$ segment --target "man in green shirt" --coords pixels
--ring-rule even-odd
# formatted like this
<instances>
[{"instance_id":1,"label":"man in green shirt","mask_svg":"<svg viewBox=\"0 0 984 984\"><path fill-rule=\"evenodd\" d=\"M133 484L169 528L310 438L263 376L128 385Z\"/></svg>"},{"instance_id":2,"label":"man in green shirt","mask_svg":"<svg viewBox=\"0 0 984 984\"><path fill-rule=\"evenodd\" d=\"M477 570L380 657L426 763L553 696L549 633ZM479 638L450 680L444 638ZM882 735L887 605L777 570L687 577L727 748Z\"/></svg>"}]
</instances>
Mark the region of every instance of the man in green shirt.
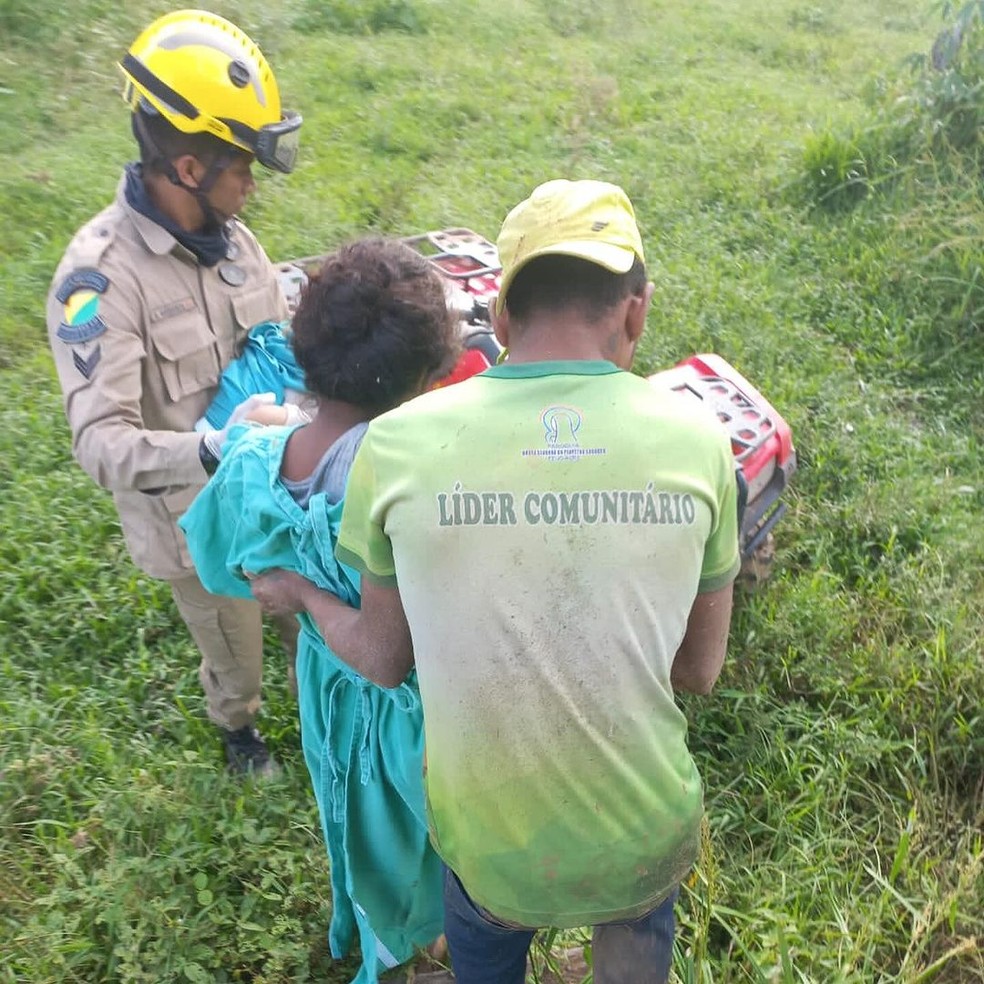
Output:
<instances>
[{"instance_id":1,"label":"man in green shirt","mask_svg":"<svg viewBox=\"0 0 984 984\"><path fill-rule=\"evenodd\" d=\"M528 947L536 927L595 926L593 964L597 984L664 982L669 974L676 889L696 858L703 805L700 779L686 745L686 720L674 702L674 689L708 692L719 674L725 653L738 556L735 469L726 433L707 407L653 387L630 370L652 295L632 205L619 187L598 181L550 181L508 214L497 241L504 273L492 320L509 359L474 378L418 398L372 421L351 472L336 555L363 572L362 608L357 612L296 576L275 573L255 582L254 592L269 610L309 610L335 652L371 679L395 687L416 664L425 718L427 804L432 842L446 864L446 931L456 976L461 984L522 984Z\"/></svg>"}]
</instances>

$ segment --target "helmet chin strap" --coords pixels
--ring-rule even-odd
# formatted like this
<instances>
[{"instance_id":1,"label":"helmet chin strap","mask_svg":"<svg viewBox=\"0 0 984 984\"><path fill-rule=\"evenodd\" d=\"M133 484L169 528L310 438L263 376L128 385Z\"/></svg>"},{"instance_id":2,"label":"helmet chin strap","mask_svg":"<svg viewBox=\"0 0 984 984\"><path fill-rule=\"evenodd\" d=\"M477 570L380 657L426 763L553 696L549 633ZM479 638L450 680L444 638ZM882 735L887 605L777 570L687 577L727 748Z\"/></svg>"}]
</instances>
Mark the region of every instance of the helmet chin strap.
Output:
<instances>
[{"instance_id":1,"label":"helmet chin strap","mask_svg":"<svg viewBox=\"0 0 984 984\"><path fill-rule=\"evenodd\" d=\"M182 182L169 161L169 166L174 175L171 181L192 195L198 204L204 215L206 231L224 229L225 221L221 219L209 200L208 195L220 175L232 162L232 157L222 154L208 165L205 174L197 186L191 186Z\"/></svg>"},{"instance_id":2,"label":"helmet chin strap","mask_svg":"<svg viewBox=\"0 0 984 984\"><path fill-rule=\"evenodd\" d=\"M131 114L133 134L144 156L160 168L169 182L190 194L196 201L203 214L205 222L204 231L211 231L223 229L225 224L207 197L220 175L233 161L232 155L222 154L209 164L202 179L195 187L182 181L171 161L166 157L152 137L142 118L142 112L138 109Z\"/></svg>"}]
</instances>

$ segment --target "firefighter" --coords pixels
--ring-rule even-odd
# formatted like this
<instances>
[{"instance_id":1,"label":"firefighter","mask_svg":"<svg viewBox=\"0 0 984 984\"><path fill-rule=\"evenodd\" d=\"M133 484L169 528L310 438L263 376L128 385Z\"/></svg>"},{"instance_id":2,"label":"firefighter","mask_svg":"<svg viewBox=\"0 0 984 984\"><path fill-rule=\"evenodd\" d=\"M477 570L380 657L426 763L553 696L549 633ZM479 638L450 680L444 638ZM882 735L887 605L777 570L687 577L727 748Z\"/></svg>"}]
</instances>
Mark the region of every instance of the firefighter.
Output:
<instances>
[{"instance_id":1,"label":"firefighter","mask_svg":"<svg viewBox=\"0 0 984 984\"><path fill-rule=\"evenodd\" d=\"M258 47L236 25L202 10L181 10L154 21L135 40L119 64L140 160L125 166L113 202L77 231L55 272L47 303L47 327L77 461L99 486L111 490L132 561L148 575L168 581L178 609L201 654L200 675L210 720L220 729L231 771L264 776L278 769L254 723L261 704L262 632L260 609L252 602L209 595L201 586L176 521L208 479L220 459L224 431L195 431L215 392L223 368L238 354L251 325L288 316L273 266L250 230L236 217L254 190L253 163L287 174L295 164L301 116L282 110L276 79ZM295 620L282 620L285 645L292 652ZM249 407L239 407L232 416L241 419Z\"/></svg>"}]
</instances>

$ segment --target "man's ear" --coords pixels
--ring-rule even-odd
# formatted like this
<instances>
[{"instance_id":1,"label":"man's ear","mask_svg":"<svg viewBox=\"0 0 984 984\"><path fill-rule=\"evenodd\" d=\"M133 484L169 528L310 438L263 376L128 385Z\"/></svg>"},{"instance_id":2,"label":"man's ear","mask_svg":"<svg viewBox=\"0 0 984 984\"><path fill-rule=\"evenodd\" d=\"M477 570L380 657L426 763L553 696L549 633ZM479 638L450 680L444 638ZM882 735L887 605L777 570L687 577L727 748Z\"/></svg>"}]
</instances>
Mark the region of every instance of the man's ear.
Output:
<instances>
[{"instance_id":1,"label":"man's ear","mask_svg":"<svg viewBox=\"0 0 984 984\"><path fill-rule=\"evenodd\" d=\"M183 186L197 188L199 184L203 168L201 163L193 154L183 154L172 160L172 166L176 175Z\"/></svg>"},{"instance_id":2,"label":"man's ear","mask_svg":"<svg viewBox=\"0 0 984 984\"><path fill-rule=\"evenodd\" d=\"M654 282L648 282L641 295L632 295L626 311L625 327L629 341L633 346L637 344L645 329L647 317L655 287Z\"/></svg>"},{"instance_id":3,"label":"man's ear","mask_svg":"<svg viewBox=\"0 0 984 984\"><path fill-rule=\"evenodd\" d=\"M625 311L624 332L625 348L621 361L615 360L617 365L626 370L631 369L639 341L645 329L646 320L654 289L654 284L650 281L641 295L630 295Z\"/></svg>"},{"instance_id":4,"label":"man's ear","mask_svg":"<svg viewBox=\"0 0 984 984\"><path fill-rule=\"evenodd\" d=\"M507 307L503 307L501 313L497 312L498 297L492 299L489 305L489 315L495 336L500 345L504 348L509 348L509 337L511 329L511 321Z\"/></svg>"}]
</instances>

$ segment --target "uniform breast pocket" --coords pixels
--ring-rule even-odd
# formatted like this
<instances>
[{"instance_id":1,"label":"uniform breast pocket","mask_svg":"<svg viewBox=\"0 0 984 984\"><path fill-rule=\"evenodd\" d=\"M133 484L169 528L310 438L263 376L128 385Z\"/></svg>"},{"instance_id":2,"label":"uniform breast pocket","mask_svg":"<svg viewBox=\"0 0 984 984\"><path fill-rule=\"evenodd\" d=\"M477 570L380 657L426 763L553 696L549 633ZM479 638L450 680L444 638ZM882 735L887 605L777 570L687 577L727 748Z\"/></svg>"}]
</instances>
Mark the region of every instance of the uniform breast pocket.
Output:
<instances>
[{"instance_id":1,"label":"uniform breast pocket","mask_svg":"<svg viewBox=\"0 0 984 984\"><path fill-rule=\"evenodd\" d=\"M271 321L280 321L286 317L284 303L278 292L279 288L274 287L265 287L232 296L230 300L232 308L233 319L236 325L238 345L236 354L240 354L249 330L261 323Z\"/></svg>"},{"instance_id":2,"label":"uniform breast pocket","mask_svg":"<svg viewBox=\"0 0 984 984\"><path fill-rule=\"evenodd\" d=\"M154 326L151 336L156 366L170 401L177 403L187 396L216 385L220 374L219 357L215 341L199 314L185 318L174 318Z\"/></svg>"}]
</instances>

